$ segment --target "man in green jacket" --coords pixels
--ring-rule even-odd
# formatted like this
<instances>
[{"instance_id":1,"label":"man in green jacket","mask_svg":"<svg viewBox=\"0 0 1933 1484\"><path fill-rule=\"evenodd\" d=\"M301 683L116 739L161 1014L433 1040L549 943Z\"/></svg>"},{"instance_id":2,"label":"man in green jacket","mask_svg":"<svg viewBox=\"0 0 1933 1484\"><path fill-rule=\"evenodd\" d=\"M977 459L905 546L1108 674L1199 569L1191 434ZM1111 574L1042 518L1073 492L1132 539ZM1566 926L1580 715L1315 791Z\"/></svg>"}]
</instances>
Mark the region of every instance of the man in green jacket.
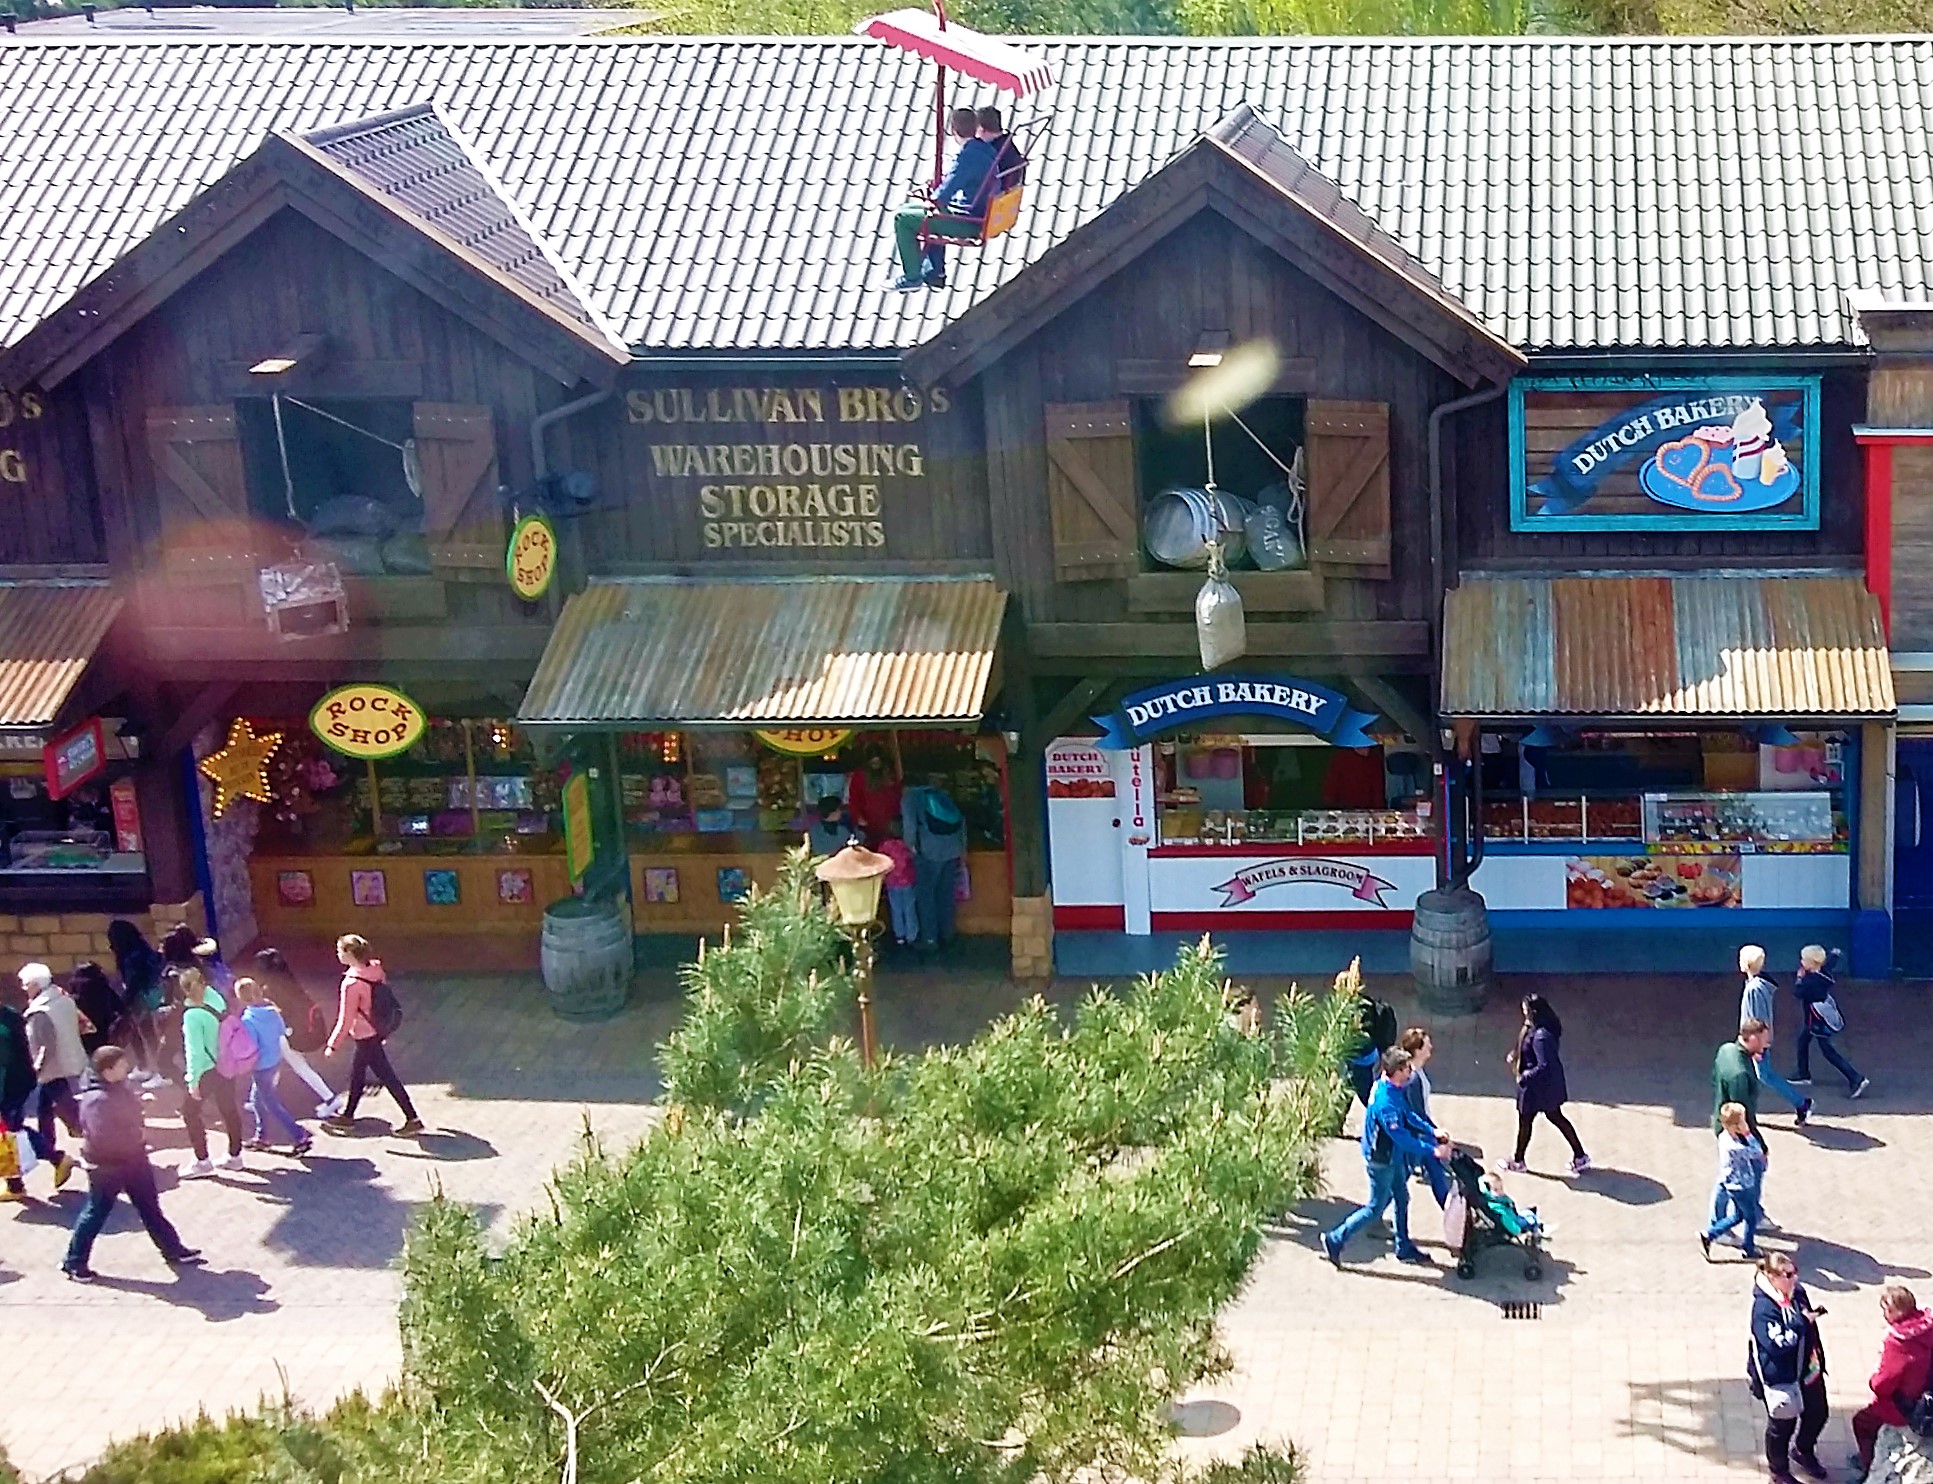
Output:
<instances>
[{"instance_id":1,"label":"man in green jacket","mask_svg":"<svg viewBox=\"0 0 1933 1484\"><path fill-rule=\"evenodd\" d=\"M1771 1034L1765 1022L1755 1017L1741 1021L1738 1038L1719 1047L1713 1063L1714 1103L1712 1128L1715 1135L1723 1131L1718 1112L1726 1102L1737 1102L1745 1108L1748 1127L1753 1137L1764 1145L1757 1118L1759 1081L1754 1068L1754 1058L1764 1051Z\"/></svg>"}]
</instances>

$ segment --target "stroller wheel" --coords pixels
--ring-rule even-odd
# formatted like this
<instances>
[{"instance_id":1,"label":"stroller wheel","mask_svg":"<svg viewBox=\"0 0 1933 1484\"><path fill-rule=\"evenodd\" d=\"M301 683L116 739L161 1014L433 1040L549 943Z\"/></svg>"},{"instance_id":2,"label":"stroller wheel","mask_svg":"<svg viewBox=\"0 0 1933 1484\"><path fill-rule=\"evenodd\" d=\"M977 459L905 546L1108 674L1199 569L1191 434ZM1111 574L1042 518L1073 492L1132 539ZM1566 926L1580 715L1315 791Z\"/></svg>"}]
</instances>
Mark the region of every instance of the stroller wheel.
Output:
<instances>
[{"instance_id":1,"label":"stroller wheel","mask_svg":"<svg viewBox=\"0 0 1933 1484\"><path fill-rule=\"evenodd\" d=\"M1460 1259L1457 1264L1456 1271L1458 1278L1467 1280L1473 1278L1475 1274L1474 1263L1468 1259Z\"/></svg>"},{"instance_id":2,"label":"stroller wheel","mask_svg":"<svg viewBox=\"0 0 1933 1484\"><path fill-rule=\"evenodd\" d=\"M1532 1261L1525 1264L1523 1273L1526 1280L1535 1281L1541 1278L1543 1271L1540 1263Z\"/></svg>"}]
</instances>

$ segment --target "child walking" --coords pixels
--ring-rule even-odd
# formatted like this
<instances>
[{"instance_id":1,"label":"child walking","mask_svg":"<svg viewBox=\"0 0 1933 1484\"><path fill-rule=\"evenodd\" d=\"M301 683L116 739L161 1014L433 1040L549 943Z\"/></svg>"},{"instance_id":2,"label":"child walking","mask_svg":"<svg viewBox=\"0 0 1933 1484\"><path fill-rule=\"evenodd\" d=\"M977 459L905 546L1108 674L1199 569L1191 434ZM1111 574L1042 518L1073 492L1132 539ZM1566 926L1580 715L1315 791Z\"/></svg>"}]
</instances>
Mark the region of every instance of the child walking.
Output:
<instances>
[{"instance_id":1,"label":"child walking","mask_svg":"<svg viewBox=\"0 0 1933 1484\"><path fill-rule=\"evenodd\" d=\"M1761 1192L1768 1161L1764 1148L1748 1127L1746 1107L1738 1102L1726 1102L1720 1110L1721 1130L1717 1137L1718 1157L1718 1186L1713 1199L1714 1218L1699 1239L1708 1259L1713 1240L1742 1225L1741 1250L1746 1257L1756 1259L1755 1237L1762 1218Z\"/></svg>"},{"instance_id":2,"label":"child walking","mask_svg":"<svg viewBox=\"0 0 1933 1484\"><path fill-rule=\"evenodd\" d=\"M387 984L383 963L373 956L371 945L361 935L347 934L337 940L337 957L345 972L340 985L338 1017L324 1052L331 1056L346 1039L354 1046L347 1099L341 1113L324 1119L322 1127L332 1133L349 1133L355 1130L355 1112L371 1075L394 1097L405 1118L392 1132L403 1137L414 1137L426 1131L408 1091L392 1067L384 1043L390 1027L379 1025L373 1015L376 986Z\"/></svg>"},{"instance_id":3,"label":"child walking","mask_svg":"<svg viewBox=\"0 0 1933 1484\"><path fill-rule=\"evenodd\" d=\"M62 1267L69 1280L86 1283L97 1276L89 1265L93 1246L120 1196L126 1193L163 1259L173 1268L201 1265L201 1253L184 1245L175 1228L161 1212L154 1172L147 1153L141 1100L127 1081L132 1059L119 1046L108 1044L96 1049L91 1060L92 1076L80 1096L79 1109L84 1152L89 1168L89 1194L72 1233Z\"/></svg>"},{"instance_id":4,"label":"child walking","mask_svg":"<svg viewBox=\"0 0 1933 1484\"><path fill-rule=\"evenodd\" d=\"M300 1158L311 1150L312 1140L281 1101L276 1086L284 1056L287 1028L277 1007L267 999L265 990L255 979L245 977L235 980L234 990L243 1007L241 1020L258 1050L252 1073L248 1104L257 1131L249 1147L257 1149L270 1148L269 1127L271 1120L288 1133L292 1154Z\"/></svg>"},{"instance_id":5,"label":"child walking","mask_svg":"<svg viewBox=\"0 0 1933 1484\"><path fill-rule=\"evenodd\" d=\"M884 881L895 942L904 948L916 945L919 934L916 885L917 873L911 849L905 842L900 821L896 817L888 822L878 851L894 863Z\"/></svg>"}]
</instances>

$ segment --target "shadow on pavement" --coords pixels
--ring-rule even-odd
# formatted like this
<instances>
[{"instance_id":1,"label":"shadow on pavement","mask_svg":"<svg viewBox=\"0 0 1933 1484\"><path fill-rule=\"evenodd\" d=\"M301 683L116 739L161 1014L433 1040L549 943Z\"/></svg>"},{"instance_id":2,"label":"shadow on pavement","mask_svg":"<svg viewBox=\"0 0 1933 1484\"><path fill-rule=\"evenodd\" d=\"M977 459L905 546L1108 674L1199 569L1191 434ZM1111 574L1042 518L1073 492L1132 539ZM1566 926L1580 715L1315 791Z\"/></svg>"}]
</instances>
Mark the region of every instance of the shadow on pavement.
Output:
<instances>
[{"instance_id":1,"label":"shadow on pavement","mask_svg":"<svg viewBox=\"0 0 1933 1484\"><path fill-rule=\"evenodd\" d=\"M1862 1152L1885 1148L1887 1142L1856 1128L1810 1122L1797 1132L1809 1142L1820 1149L1844 1152Z\"/></svg>"},{"instance_id":2,"label":"shadow on pavement","mask_svg":"<svg viewBox=\"0 0 1933 1484\"><path fill-rule=\"evenodd\" d=\"M1598 1166L1580 1175L1569 1177L1566 1182L1581 1192L1599 1196L1626 1206L1645 1206L1659 1204L1669 1200L1673 1193L1662 1181L1634 1172Z\"/></svg>"},{"instance_id":3,"label":"shadow on pavement","mask_svg":"<svg viewBox=\"0 0 1933 1484\"><path fill-rule=\"evenodd\" d=\"M92 1287L151 1297L175 1306L196 1310L211 1322L224 1322L279 1310L280 1302L269 1296L267 1283L255 1273L239 1269L221 1269L210 1267L181 1269L172 1281L139 1280L102 1273ZM100 1261L100 1248L96 1249L95 1262Z\"/></svg>"},{"instance_id":4,"label":"shadow on pavement","mask_svg":"<svg viewBox=\"0 0 1933 1484\"><path fill-rule=\"evenodd\" d=\"M298 1266L378 1270L393 1265L419 1201L403 1200L376 1182L378 1168L367 1158L316 1156L302 1164L260 1172L259 1180L234 1182L238 1190L264 1203L282 1208L263 1237L264 1245ZM492 1203L475 1208L487 1225L502 1208Z\"/></svg>"},{"instance_id":5,"label":"shadow on pavement","mask_svg":"<svg viewBox=\"0 0 1933 1484\"><path fill-rule=\"evenodd\" d=\"M463 1162L493 1158L498 1156L497 1148L484 1138L459 1130L433 1128L393 1151L400 1158L441 1162Z\"/></svg>"},{"instance_id":6,"label":"shadow on pavement","mask_svg":"<svg viewBox=\"0 0 1933 1484\"><path fill-rule=\"evenodd\" d=\"M1922 1268L1883 1263L1866 1252L1821 1238L1794 1233L1773 1233L1773 1240L1789 1243L1807 1289L1832 1292L1848 1292L1898 1279L1924 1279L1930 1275Z\"/></svg>"},{"instance_id":7,"label":"shadow on pavement","mask_svg":"<svg viewBox=\"0 0 1933 1484\"><path fill-rule=\"evenodd\" d=\"M1614 1421L1621 1437L1654 1439L1677 1454L1706 1457L1716 1454L1740 1461L1751 1458L1758 1448L1764 1424L1764 1413L1751 1397L1742 1378L1704 1377L1628 1383L1629 1405ZM1741 1355L1747 1340L1742 1311L1738 1335Z\"/></svg>"}]
</instances>

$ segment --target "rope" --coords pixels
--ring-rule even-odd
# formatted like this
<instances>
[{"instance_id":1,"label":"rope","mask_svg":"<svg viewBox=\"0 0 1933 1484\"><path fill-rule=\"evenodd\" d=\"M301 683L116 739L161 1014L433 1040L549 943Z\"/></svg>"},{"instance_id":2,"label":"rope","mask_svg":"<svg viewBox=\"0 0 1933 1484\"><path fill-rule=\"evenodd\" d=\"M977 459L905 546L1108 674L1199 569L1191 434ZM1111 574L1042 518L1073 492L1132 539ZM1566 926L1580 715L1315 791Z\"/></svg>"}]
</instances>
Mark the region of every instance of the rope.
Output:
<instances>
[{"instance_id":1,"label":"rope","mask_svg":"<svg viewBox=\"0 0 1933 1484\"><path fill-rule=\"evenodd\" d=\"M1216 490L1212 436L1212 421L1204 418L1204 437L1207 475L1206 480L1206 489Z\"/></svg>"},{"instance_id":2,"label":"rope","mask_svg":"<svg viewBox=\"0 0 1933 1484\"><path fill-rule=\"evenodd\" d=\"M337 415L292 397L285 397L288 403L393 449L404 452L405 444L389 440L367 429L353 423Z\"/></svg>"}]
</instances>

